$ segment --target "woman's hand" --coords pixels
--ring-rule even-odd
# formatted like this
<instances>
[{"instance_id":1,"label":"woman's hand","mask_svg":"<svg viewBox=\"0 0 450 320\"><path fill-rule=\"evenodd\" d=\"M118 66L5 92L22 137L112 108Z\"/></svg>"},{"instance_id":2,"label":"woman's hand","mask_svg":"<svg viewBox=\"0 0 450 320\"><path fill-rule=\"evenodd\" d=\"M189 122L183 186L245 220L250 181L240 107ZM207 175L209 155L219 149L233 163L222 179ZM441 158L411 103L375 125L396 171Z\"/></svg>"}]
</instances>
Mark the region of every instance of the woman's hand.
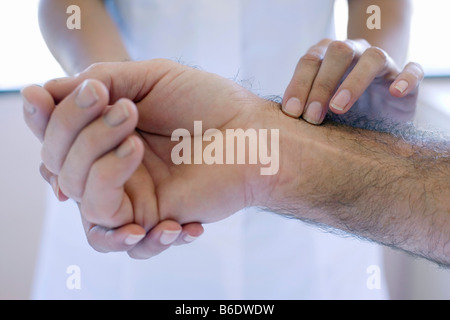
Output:
<instances>
[{"instance_id":1,"label":"woman's hand","mask_svg":"<svg viewBox=\"0 0 450 320\"><path fill-rule=\"evenodd\" d=\"M343 114L350 110L364 94L364 105L360 105L362 115L368 115L374 117L393 118L400 121L411 120L415 110L417 95L417 88L424 75L422 68L417 63L409 63L401 70L387 54L386 52L379 48L370 46L368 42L362 39L358 40L335 41L324 39L312 47L308 51L300 60L296 68L292 79L285 92L282 105L283 112L289 116L297 118L301 116L307 121L313 124L321 124L329 108L336 114ZM369 106L377 106L377 110L365 108Z\"/></svg>"}]
</instances>

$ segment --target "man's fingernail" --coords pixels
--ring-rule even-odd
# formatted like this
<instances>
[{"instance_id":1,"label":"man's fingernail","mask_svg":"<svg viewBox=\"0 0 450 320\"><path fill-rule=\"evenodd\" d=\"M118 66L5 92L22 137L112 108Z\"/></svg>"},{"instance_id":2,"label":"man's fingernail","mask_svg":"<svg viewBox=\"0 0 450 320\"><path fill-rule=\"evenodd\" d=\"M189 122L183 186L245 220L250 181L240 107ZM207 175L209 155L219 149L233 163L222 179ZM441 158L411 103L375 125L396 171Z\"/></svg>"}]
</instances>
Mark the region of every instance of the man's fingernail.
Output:
<instances>
[{"instance_id":1,"label":"man's fingernail","mask_svg":"<svg viewBox=\"0 0 450 320\"><path fill-rule=\"evenodd\" d=\"M399 80L401 81L398 81L394 87L395 88L401 93L402 93L408 88L409 84L408 82L404 80Z\"/></svg>"},{"instance_id":2,"label":"man's fingernail","mask_svg":"<svg viewBox=\"0 0 450 320\"><path fill-rule=\"evenodd\" d=\"M335 109L340 111L344 110L346 106L347 106L351 99L351 94L349 90L345 89L339 92L333 100L330 105Z\"/></svg>"},{"instance_id":3,"label":"man's fingernail","mask_svg":"<svg viewBox=\"0 0 450 320\"><path fill-rule=\"evenodd\" d=\"M164 230L161 235L159 240L162 245L169 245L173 243L177 239L181 232L181 230Z\"/></svg>"},{"instance_id":4,"label":"man's fingernail","mask_svg":"<svg viewBox=\"0 0 450 320\"><path fill-rule=\"evenodd\" d=\"M24 89L23 88L20 92L23 102L23 106L25 111L30 114L34 114L36 112L36 108L32 105L24 95L23 93Z\"/></svg>"},{"instance_id":5,"label":"man's fingernail","mask_svg":"<svg viewBox=\"0 0 450 320\"><path fill-rule=\"evenodd\" d=\"M32 115L33 114L36 112L36 108L24 97L23 98L23 105L24 109L27 113Z\"/></svg>"},{"instance_id":6,"label":"man's fingernail","mask_svg":"<svg viewBox=\"0 0 450 320\"><path fill-rule=\"evenodd\" d=\"M124 158L128 156L133 153L135 149L135 145L132 138L131 137L127 139L126 140L126 141L122 143L116 151L116 156L120 158Z\"/></svg>"},{"instance_id":7,"label":"man's fingernail","mask_svg":"<svg viewBox=\"0 0 450 320\"><path fill-rule=\"evenodd\" d=\"M88 108L95 104L99 99L94 87L92 85L89 80L85 80L83 83L81 88L75 100L76 104L81 108Z\"/></svg>"},{"instance_id":8,"label":"man's fingernail","mask_svg":"<svg viewBox=\"0 0 450 320\"><path fill-rule=\"evenodd\" d=\"M322 116L322 105L318 102L314 101L316 102L311 102L308 106L306 112L303 116L304 119L309 122L313 124L319 124Z\"/></svg>"},{"instance_id":9,"label":"man's fingernail","mask_svg":"<svg viewBox=\"0 0 450 320\"><path fill-rule=\"evenodd\" d=\"M110 108L104 116L104 120L107 125L111 127L114 127L119 125L126 121L129 116L129 113L127 107L122 103L118 103L117 105Z\"/></svg>"},{"instance_id":10,"label":"man's fingernail","mask_svg":"<svg viewBox=\"0 0 450 320\"><path fill-rule=\"evenodd\" d=\"M301 114L303 110L302 109L301 103L299 99L292 96L282 108L283 112L293 117L297 117L296 118L300 117Z\"/></svg>"},{"instance_id":11,"label":"man's fingernail","mask_svg":"<svg viewBox=\"0 0 450 320\"><path fill-rule=\"evenodd\" d=\"M56 176L51 176L49 179L49 181L51 185L55 195L57 197L58 201L63 201L67 200L67 198L61 191Z\"/></svg>"},{"instance_id":12,"label":"man's fingernail","mask_svg":"<svg viewBox=\"0 0 450 320\"><path fill-rule=\"evenodd\" d=\"M49 179L50 185L51 185L55 195L56 196L58 197L59 192L59 188L57 184L57 182L55 176L51 176Z\"/></svg>"},{"instance_id":13,"label":"man's fingernail","mask_svg":"<svg viewBox=\"0 0 450 320\"><path fill-rule=\"evenodd\" d=\"M127 245L134 245L141 241L145 236L145 234L141 235L136 235L130 234L132 235L129 235L125 238L124 243Z\"/></svg>"}]
</instances>

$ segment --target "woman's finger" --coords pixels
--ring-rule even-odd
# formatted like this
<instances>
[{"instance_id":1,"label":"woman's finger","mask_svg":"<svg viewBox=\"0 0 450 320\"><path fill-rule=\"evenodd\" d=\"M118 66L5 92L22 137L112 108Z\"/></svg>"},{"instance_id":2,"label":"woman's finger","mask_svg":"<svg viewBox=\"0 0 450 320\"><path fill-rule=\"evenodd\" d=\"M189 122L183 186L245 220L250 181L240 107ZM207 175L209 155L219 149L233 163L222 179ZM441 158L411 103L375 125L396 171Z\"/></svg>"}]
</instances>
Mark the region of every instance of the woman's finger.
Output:
<instances>
[{"instance_id":1,"label":"woman's finger","mask_svg":"<svg viewBox=\"0 0 450 320\"><path fill-rule=\"evenodd\" d=\"M330 109L334 112L340 114L347 112L371 84L376 77L383 77L394 78L397 73L398 75L398 69L393 61L382 49L375 47L371 47L363 53L352 70L344 80L330 101Z\"/></svg>"},{"instance_id":2,"label":"woman's finger","mask_svg":"<svg viewBox=\"0 0 450 320\"><path fill-rule=\"evenodd\" d=\"M345 74L355 58L357 58L357 52L352 42L353 41L335 41L329 45L329 46L319 71L314 82L308 97L306 108L303 114L303 118L307 121L313 124L320 124L322 121L328 109L328 104L332 96L339 84L342 78Z\"/></svg>"},{"instance_id":3,"label":"woman's finger","mask_svg":"<svg viewBox=\"0 0 450 320\"><path fill-rule=\"evenodd\" d=\"M414 62L409 62L404 68L398 75L395 80L391 85L389 89L391 94L396 97L400 98L405 96L416 90L420 83L424 77L424 72L421 66Z\"/></svg>"},{"instance_id":4,"label":"woman's finger","mask_svg":"<svg viewBox=\"0 0 450 320\"><path fill-rule=\"evenodd\" d=\"M300 117L302 114L310 91L319 70L328 47L332 40L328 39L324 39L309 49L307 53L300 59L297 65L292 78L284 94L282 105L282 111L287 115L296 118Z\"/></svg>"}]
</instances>

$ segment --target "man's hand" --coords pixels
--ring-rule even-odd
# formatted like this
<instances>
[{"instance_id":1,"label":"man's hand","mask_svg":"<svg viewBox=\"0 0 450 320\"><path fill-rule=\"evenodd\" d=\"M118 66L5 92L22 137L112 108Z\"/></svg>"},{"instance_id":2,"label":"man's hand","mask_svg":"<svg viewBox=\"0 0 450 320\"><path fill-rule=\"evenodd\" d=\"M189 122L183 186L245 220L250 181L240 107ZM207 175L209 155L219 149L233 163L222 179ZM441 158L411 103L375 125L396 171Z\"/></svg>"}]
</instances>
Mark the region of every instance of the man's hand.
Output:
<instances>
[{"instance_id":1,"label":"man's hand","mask_svg":"<svg viewBox=\"0 0 450 320\"><path fill-rule=\"evenodd\" d=\"M327 122L324 126L313 126L282 114L277 105L259 98L226 79L165 60L103 64L94 67L76 77L48 83L46 88L58 105L51 115L44 137L43 160L53 172L68 179L63 190L80 199L81 212L87 221L111 227L133 221L151 234L159 222L169 219L183 223L198 222L212 222L225 218L244 207L253 205L265 207L272 211L338 229L416 254L446 266L450 265L449 218L449 147L445 141L422 141L417 134L418 143L409 141L404 134L399 137L390 134L352 128ZM273 176L260 176L260 166L251 165L195 164L174 165L170 156L175 143L169 139L173 131L180 128L188 129L193 134L192 122L203 120L203 129L279 129L279 173ZM96 86L98 98L109 92L109 100L96 107L83 98L77 98L82 88ZM132 257L149 258L148 249L142 241L129 252ZM109 121L109 112L116 109L128 111L125 121ZM56 134L51 128L59 128L61 137L57 145L46 145L46 138ZM62 174L66 163L77 164L71 157L80 159L74 173ZM108 145L97 137L108 136L111 141L120 141L116 146ZM39 118L39 112L25 116ZM69 115L80 112L78 118ZM138 130L132 129L136 120ZM29 125L35 129L43 126Z\"/></svg>"},{"instance_id":2,"label":"man's hand","mask_svg":"<svg viewBox=\"0 0 450 320\"><path fill-rule=\"evenodd\" d=\"M254 181L253 176L259 172L256 168L243 165L173 165L170 153L176 142L171 141L171 133L178 128L189 129L193 137L193 122L202 119L203 131L212 128L224 131L228 128L263 128L264 124L258 114L265 114L259 106L271 104L245 90L231 81L166 60L153 60L144 62L110 63L95 65L76 77L51 81L44 86L47 91L37 87L26 88L23 93L26 100L34 99L39 106L34 113L24 113L28 125L42 141L43 174L55 187L57 195L64 195L77 201L86 226L86 231L92 245L98 249L97 241L90 235L93 229L102 227L100 239L104 242L104 234L107 230L129 225L143 227L146 232L161 234L161 226L156 233L153 228L163 221L187 225L193 233L200 233L198 224L220 220L253 203L255 194L261 194L249 181ZM143 241L131 249L127 248L131 257L144 258L154 255L154 249L150 255L147 243ZM101 244L102 251L108 251L117 247ZM52 110L51 96L58 106ZM270 183L258 188L263 189L270 188Z\"/></svg>"},{"instance_id":3,"label":"man's hand","mask_svg":"<svg viewBox=\"0 0 450 320\"><path fill-rule=\"evenodd\" d=\"M310 49L300 60L297 66L292 79L285 92L283 100L283 111L288 115L295 118L302 116L307 121L314 124L321 124L329 108L333 112L337 114L344 114L352 108L359 116L366 116L373 119L389 119L400 122L410 121L414 117L417 95L417 88L424 75L422 68L414 63L409 63L401 71L392 60L381 48L372 47L364 40L333 41L329 39L324 39Z\"/></svg>"}]
</instances>

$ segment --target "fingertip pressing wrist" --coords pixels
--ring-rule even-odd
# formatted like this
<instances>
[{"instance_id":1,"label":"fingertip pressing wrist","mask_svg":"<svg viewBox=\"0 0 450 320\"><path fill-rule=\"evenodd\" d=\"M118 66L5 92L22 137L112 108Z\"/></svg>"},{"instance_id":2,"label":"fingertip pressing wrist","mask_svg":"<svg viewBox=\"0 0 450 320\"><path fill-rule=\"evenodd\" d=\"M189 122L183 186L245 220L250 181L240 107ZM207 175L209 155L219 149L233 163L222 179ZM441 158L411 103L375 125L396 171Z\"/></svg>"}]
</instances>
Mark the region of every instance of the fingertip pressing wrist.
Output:
<instances>
[{"instance_id":1,"label":"fingertip pressing wrist","mask_svg":"<svg viewBox=\"0 0 450 320\"><path fill-rule=\"evenodd\" d=\"M298 118L302 115L303 111L303 107L299 98L293 97L292 97L287 100L287 102L283 104L281 110L287 115L294 118Z\"/></svg>"},{"instance_id":2,"label":"fingertip pressing wrist","mask_svg":"<svg viewBox=\"0 0 450 320\"><path fill-rule=\"evenodd\" d=\"M315 127L300 119L288 115L281 104L270 101L266 101L264 108L259 108L260 112L260 127L268 130L267 149L272 161L277 158L277 170L272 171L273 174L262 175L260 169L270 166L267 164L261 164L257 166L252 166L250 177L248 179L248 192L251 199L248 201L252 206L256 206L269 208L277 203L282 201L296 179L302 146L300 144L305 126ZM275 140L268 137L274 134L272 130L276 130ZM278 153L275 158L274 152ZM276 146L272 145L274 143L278 144Z\"/></svg>"}]
</instances>

